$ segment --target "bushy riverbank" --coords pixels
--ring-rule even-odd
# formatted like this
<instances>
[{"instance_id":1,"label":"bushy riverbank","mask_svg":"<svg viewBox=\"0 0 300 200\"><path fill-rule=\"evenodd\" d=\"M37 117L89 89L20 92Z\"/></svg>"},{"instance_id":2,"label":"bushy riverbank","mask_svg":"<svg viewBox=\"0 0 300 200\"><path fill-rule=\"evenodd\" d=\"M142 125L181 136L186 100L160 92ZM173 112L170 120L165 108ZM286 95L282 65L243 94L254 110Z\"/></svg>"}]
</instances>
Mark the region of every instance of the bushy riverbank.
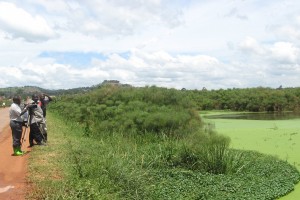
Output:
<instances>
[{"instance_id":1,"label":"bushy riverbank","mask_svg":"<svg viewBox=\"0 0 300 200\"><path fill-rule=\"evenodd\" d=\"M296 168L283 160L256 152L230 149L230 137L218 134L210 124L203 124L199 116L195 114L194 105L181 91L154 88L103 88L90 94L67 96L51 106L47 121L49 132L49 146L40 148L36 146L31 155L30 170L30 179L36 186L31 198L54 199L275 199L292 191L295 183L299 181L299 173Z\"/></svg>"}]
</instances>

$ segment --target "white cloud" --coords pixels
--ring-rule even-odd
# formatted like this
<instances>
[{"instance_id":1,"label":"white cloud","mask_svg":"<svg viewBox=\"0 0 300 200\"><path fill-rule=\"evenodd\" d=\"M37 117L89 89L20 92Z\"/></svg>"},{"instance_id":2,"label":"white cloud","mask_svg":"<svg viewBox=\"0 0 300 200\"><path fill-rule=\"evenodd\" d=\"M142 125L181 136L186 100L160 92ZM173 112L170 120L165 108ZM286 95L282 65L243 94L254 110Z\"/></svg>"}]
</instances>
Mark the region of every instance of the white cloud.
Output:
<instances>
[{"instance_id":1,"label":"white cloud","mask_svg":"<svg viewBox=\"0 0 300 200\"><path fill-rule=\"evenodd\" d=\"M274 44L270 49L272 56L273 59L280 63L289 63L287 64L294 63L299 63L300 59L300 49L292 44L293 43L283 42L278 42Z\"/></svg>"},{"instance_id":2,"label":"white cloud","mask_svg":"<svg viewBox=\"0 0 300 200\"><path fill-rule=\"evenodd\" d=\"M54 0L50 1L46 0L8 0L0 2L0 49L1 53L0 66L0 87L7 87L15 85L36 85L51 89L68 88L94 85L109 79L115 79L121 82L138 86L151 85L180 88L221 88L266 86L271 87L300 85L300 52L300 25L299 20L300 4L297 0L278 1L230 1L222 0L218 1L142 0ZM96 54L104 55L92 58L86 56ZM46 58L41 56L48 51L50 56ZM78 56L72 59L70 55Z\"/></svg>"},{"instance_id":3,"label":"white cloud","mask_svg":"<svg viewBox=\"0 0 300 200\"><path fill-rule=\"evenodd\" d=\"M122 37L134 34L135 35L157 26L175 27L181 25L181 13L179 8L172 5L177 1L163 1L159 0L145 1L140 1L136 0L132 1L124 1L120 0L116 1L98 0L87 0L83 1L79 0L67 1L62 1L56 0L52 1L40 0L29 0L33 5L37 5L44 8L45 13L43 14L47 19L53 23L58 30L61 30L81 33L99 38L108 37Z\"/></svg>"},{"instance_id":4,"label":"white cloud","mask_svg":"<svg viewBox=\"0 0 300 200\"><path fill-rule=\"evenodd\" d=\"M299 31L300 26L298 27L293 26L289 25L284 25L286 26L283 26L279 28L278 28L277 32L284 37L286 37L288 40L293 39L299 40L300 38L300 29Z\"/></svg>"},{"instance_id":5,"label":"white cloud","mask_svg":"<svg viewBox=\"0 0 300 200\"><path fill-rule=\"evenodd\" d=\"M50 1L48 0L30 0L28 1L32 4L36 4L42 6L46 11L50 13L54 13L58 14L61 13L65 13L69 8L76 9L80 7L76 2L72 1L53 0Z\"/></svg>"},{"instance_id":6,"label":"white cloud","mask_svg":"<svg viewBox=\"0 0 300 200\"><path fill-rule=\"evenodd\" d=\"M16 38L22 38L28 41L32 42L46 40L54 37L55 36L54 32L48 25L44 18L38 15L34 16L27 12L21 8L16 7L14 4L6 2L0 2L0 24L3 30L3 31L7 33L9 37Z\"/></svg>"},{"instance_id":7,"label":"white cloud","mask_svg":"<svg viewBox=\"0 0 300 200\"><path fill-rule=\"evenodd\" d=\"M246 52L248 53L259 54L263 54L265 51L263 47L253 38L252 37L248 37L240 43L239 46L241 50Z\"/></svg>"}]
</instances>

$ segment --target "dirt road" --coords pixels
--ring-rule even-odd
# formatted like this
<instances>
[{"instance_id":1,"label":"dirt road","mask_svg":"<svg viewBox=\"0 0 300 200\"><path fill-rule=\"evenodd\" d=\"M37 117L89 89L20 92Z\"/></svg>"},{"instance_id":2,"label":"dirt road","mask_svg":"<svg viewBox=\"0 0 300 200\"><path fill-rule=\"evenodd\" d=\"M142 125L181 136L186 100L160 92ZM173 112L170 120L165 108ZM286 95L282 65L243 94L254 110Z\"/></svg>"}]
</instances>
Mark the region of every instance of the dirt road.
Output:
<instances>
[{"instance_id":1,"label":"dirt road","mask_svg":"<svg viewBox=\"0 0 300 200\"><path fill-rule=\"evenodd\" d=\"M13 151L12 148L12 141L11 130L9 124L9 116L8 112L9 108L0 108L0 200L21 200L25 199L24 194L25 196L26 183L27 163L28 157L30 154L30 150L28 140L28 133L27 136L26 141L22 146L22 150L29 152L23 156L12 156Z\"/></svg>"}]
</instances>

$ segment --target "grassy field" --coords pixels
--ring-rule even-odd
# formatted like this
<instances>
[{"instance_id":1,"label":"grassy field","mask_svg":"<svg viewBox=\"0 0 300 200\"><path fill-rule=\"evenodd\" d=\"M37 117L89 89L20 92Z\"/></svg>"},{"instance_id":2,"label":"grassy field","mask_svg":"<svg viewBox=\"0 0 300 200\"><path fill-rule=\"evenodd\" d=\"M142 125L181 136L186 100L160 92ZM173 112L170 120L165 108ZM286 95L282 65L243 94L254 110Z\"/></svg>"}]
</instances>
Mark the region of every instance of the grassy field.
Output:
<instances>
[{"instance_id":1,"label":"grassy field","mask_svg":"<svg viewBox=\"0 0 300 200\"><path fill-rule=\"evenodd\" d=\"M263 153L277 156L281 159L286 161L295 166L300 171L300 143L299 145L300 137L300 119L286 120L252 120L230 119L216 119L210 120L206 119L205 121L209 122L214 124L217 132L229 136L231 139L231 147L236 149L251 150L255 150ZM284 200L296 200L300 199L300 186L299 182L296 186L294 191L281 199ZM210 112L209 114L215 114Z\"/></svg>"},{"instance_id":2,"label":"grassy field","mask_svg":"<svg viewBox=\"0 0 300 200\"><path fill-rule=\"evenodd\" d=\"M166 166L161 158L170 156L175 149L165 147L173 144L166 140L158 140L150 135L139 138L125 137L119 134L105 135L97 140L93 140L88 137L82 137L82 130L74 123L67 123L49 113L47 121L49 132L49 145L45 147L36 146L30 154L29 175L28 180L34 184L28 190L28 199L136 199L242 199L269 199L269 194L281 193L282 184L290 184L290 179L287 175L277 176L277 171L283 172L282 168L286 169L286 162L280 164L276 160L262 157L257 154L247 154L246 158L255 157L255 162L248 167L251 172L236 176L232 174L225 174L213 175L199 171L195 171L182 167L174 167ZM248 137L238 137L242 127L236 126L236 135L232 142L233 148L238 148L236 141L244 139L249 140ZM229 121L221 121L215 120L217 131L225 130ZM278 133L281 125L277 124L277 130L271 125L271 131ZM296 140L297 134L291 134L292 140ZM251 134L247 132L245 135L252 139ZM269 163L267 172L265 166L265 162ZM227 129L229 133L233 133L228 126ZM240 147L244 149L252 149L244 147ZM280 184L271 184L275 182Z\"/></svg>"}]
</instances>

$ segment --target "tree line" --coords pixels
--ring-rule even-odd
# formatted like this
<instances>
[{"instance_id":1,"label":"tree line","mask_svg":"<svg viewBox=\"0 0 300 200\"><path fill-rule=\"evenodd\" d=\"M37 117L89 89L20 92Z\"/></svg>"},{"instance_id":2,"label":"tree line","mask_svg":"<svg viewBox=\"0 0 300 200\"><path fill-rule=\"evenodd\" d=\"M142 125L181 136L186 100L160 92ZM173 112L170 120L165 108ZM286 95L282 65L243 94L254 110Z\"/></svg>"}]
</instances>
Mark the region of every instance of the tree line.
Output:
<instances>
[{"instance_id":1,"label":"tree line","mask_svg":"<svg viewBox=\"0 0 300 200\"><path fill-rule=\"evenodd\" d=\"M191 101L195 104L198 110L224 110L241 111L264 112L298 111L300 111L300 87L290 88L283 88L281 87L276 89L265 87L258 87L254 88L235 88L212 90L203 89L201 90L185 90L187 89L177 90L179 94L182 93ZM30 96L34 93L46 93L52 96L60 96L81 94L96 90L99 88L109 85L113 85L117 87L135 88L133 86L121 84L119 81L108 81L106 80L99 84L89 87L85 87L66 89L50 90L32 86L16 87L0 88L0 96L4 99L8 99L16 94L20 95L24 98ZM155 86L147 87L150 88L160 88ZM165 87L160 89L166 89Z\"/></svg>"},{"instance_id":2,"label":"tree line","mask_svg":"<svg viewBox=\"0 0 300 200\"><path fill-rule=\"evenodd\" d=\"M206 90L193 90L191 91L185 90L186 94L194 101L197 106L199 110L225 110L240 111L263 112L271 112L294 111L300 111L300 88L286 88L276 89L260 87L256 88L232 89Z\"/></svg>"}]
</instances>

